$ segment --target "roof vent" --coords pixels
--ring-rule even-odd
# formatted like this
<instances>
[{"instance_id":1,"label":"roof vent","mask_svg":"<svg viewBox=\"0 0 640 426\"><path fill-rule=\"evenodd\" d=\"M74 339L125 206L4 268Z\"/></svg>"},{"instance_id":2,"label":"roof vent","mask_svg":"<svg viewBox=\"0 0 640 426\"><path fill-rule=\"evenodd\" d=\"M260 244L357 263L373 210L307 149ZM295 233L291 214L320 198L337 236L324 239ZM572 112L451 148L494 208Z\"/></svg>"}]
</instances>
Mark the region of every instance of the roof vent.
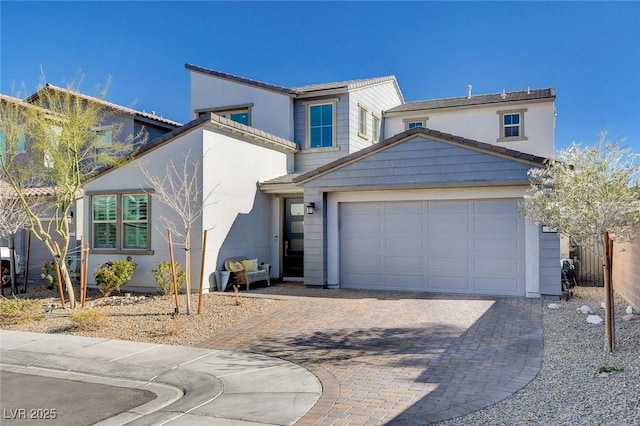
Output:
<instances>
[{"instance_id":1,"label":"roof vent","mask_svg":"<svg viewBox=\"0 0 640 426\"><path fill-rule=\"evenodd\" d=\"M469 84L467 86L467 99L470 99L471 97L472 86L473 85Z\"/></svg>"},{"instance_id":2,"label":"roof vent","mask_svg":"<svg viewBox=\"0 0 640 426\"><path fill-rule=\"evenodd\" d=\"M503 101L506 97L506 92L504 88L501 95L502 100L503 98Z\"/></svg>"},{"instance_id":3,"label":"roof vent","mask_svg":"<svg viewBox=\"0 0 640 426\"><path fill-rule=\"evenodd\" d=\"M529 86L528 85L527 91L527 95L530 95L531 94L531 90Z\"/></svg>"}]
</instances>

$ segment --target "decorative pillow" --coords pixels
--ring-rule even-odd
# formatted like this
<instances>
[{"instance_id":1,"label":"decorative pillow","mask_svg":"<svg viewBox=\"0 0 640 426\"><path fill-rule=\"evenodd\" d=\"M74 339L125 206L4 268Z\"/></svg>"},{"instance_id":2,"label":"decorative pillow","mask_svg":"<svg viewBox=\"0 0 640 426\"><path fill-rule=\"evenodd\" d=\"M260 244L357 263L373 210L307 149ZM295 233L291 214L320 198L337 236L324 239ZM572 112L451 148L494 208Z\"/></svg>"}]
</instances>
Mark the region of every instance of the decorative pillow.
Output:
<instances>
[{"instance_id":1,"label":"decorative pillow","mask_svg":"<svg viewBox=\"0 0 640 426\"><path fill-rule=\"evenodd\" d=\"M254 272L258 271L258 267L257 258L255 259L242 260L241 262L246 272Z\"/></svg>"},{"instance_id":2,"label":"decorative pillow","mask_svg":"<svg viewBox=\"0 0 640 426\"><path fill-rule=\"evenodd\" d=\"M232 261L228 263L229 269L232 272L238 272L244 269L242 263L236 261Z\"/></svg>"}]
</instances>

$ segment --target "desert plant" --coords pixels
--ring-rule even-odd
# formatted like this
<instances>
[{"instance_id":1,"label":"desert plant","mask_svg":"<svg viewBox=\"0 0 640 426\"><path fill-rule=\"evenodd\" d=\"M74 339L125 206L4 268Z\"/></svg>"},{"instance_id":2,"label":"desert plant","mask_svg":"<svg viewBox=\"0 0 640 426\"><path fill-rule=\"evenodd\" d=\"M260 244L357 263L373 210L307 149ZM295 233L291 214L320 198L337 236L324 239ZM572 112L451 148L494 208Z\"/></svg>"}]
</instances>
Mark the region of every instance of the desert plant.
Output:
<instances>
[{"instance_id":1,"label":"desert plant","mask_svg":"<svg viewBox=\"0 0 640 426\"><path fill-rule=\"evenodd\" d=\"M12 325L37 320L44 318L44 313L42 305L39 301L31 299L24 299L14 298L10 299L0 296L0 326Z\"/></svg>"},{"instance_id":2,"label":"desert plant","mask_svg":"<svg viewBox=\"0 0 640 426\"><path fill-rule=\"evenodd\" d=\"M72 312L70 319L74 327L75 328L82 331L97 331L104 328L108 325L108 321L107 316L104 312L93 309L85 309Z\"/></svg>"},{"instance_id":3,"label":"desert plant","mask_svg":"<svg viewBox=\"0 0 640 426\"><path fill-rule=\"evenodd\" d=\"M137 266L137 263L133 261L131 257L126 257L128 258L115 260L98 265L98 266L94 273L94 277L98 286L103 296L107 298L111 293L120 291L120 287L131 280Z\"/></svg>"},{"instance_id":4,"label":"desert plant","mask_svg":"<svg viewBox=\"0 0 640 426\"><path fill-rule=\"evenodd\" d=\"M158 264L157 269L152 269L152 273L160 289L164 295L173 295L173 280L171 267L171 263L168 261L160 261ZM186 281L186 276L181 264L175 263L178 290L180 290L184 285Z\"/></svg>"}]
</instances>

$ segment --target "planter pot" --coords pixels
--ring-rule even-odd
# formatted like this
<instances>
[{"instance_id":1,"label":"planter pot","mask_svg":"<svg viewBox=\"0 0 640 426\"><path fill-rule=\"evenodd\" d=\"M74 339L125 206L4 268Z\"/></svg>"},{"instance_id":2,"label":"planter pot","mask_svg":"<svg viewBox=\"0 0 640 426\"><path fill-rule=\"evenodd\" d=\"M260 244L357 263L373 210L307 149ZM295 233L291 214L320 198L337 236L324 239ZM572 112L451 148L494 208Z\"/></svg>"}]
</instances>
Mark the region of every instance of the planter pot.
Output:
<instances>
[{"instance_id":1,"label":"planter pot","mask_svg":"<svg viewBox=\"0 0 640 426\"><path fill-rule=\"evenodd\" d=\"M225 292L229 281L230 276L230 272L228 271L216 271L216 283L218 291Z\"/></svg>"}]
</instances>

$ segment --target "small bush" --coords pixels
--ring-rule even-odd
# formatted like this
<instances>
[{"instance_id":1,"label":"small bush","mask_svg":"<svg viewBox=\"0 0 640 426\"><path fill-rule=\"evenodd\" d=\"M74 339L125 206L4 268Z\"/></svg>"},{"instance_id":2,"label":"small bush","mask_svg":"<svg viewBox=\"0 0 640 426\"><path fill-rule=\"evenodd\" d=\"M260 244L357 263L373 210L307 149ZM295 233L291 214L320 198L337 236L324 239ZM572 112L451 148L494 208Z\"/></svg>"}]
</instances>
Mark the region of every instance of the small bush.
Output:
<instances>
[{"instance_id":1,"label":"small bush","mask_svg":"<svg viewBox=\"0 0 640 426\"><path fill-rule=\"evenodd\" d=\"M152 272L157 283L160 289L164 295L173 295L173 282L171 264L169 261L159 261L157 269L152 269ZM177 279L178 291L182 288L186 282L186 276L181 264L175 263Z\"/></svg>"},{"instance_id":2,"label":"small bush","mask_svg":"<svg viewBox=\"0 0 640 426\"><path fill-rule=\"evenodd\" d=\"M112 261L99 265L94 273L94 276L102 294L105 297L109 296L111 293L120 291L120 287L131 280L138 264L133 261L131 257Z\"/></svg>"},{"instance_id":3,"label":"small bush","mask_svg":"<svg viewBox=\"0 0 640 426\"><path fill-rule=\"evenodd\" d=\"M44 317L44 313L42 305L38 300L26 299L17 299L19 298L9 299L4 297L0 297L0 326L11 325L43 319Z\"/></svg>"},{"instance_id":4,"label":"small bush","mask_svg":"<svg viewBox=\"0 0 640 426\"><path fill-rule=\"evenodd\" d=\"M75 328L82 331L97 331L105 328L108 324L107 316L104 312L93 309L85 309L81 310L75 311L71 314L70 320Z\"/></svg>"}]
</instances>

